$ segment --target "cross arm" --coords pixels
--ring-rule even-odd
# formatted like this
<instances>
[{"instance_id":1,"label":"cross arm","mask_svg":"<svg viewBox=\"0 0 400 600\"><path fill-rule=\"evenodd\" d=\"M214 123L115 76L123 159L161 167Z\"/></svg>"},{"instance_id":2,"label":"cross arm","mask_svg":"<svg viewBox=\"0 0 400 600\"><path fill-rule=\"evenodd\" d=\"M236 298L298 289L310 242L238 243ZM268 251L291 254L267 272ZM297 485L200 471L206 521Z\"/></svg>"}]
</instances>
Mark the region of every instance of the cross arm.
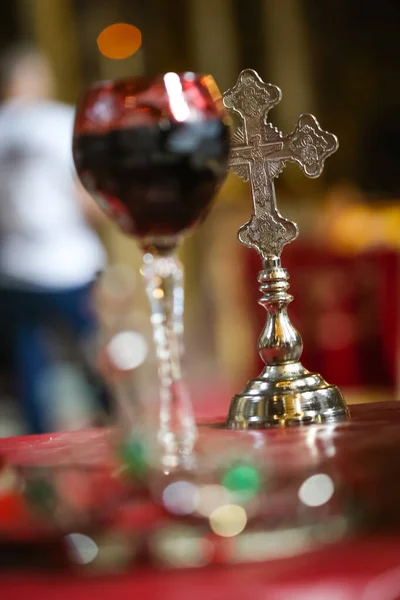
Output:
<instances>
[{"instance_id":1,"label":"cross arm","mask_svg":"<svg viewBox=\"0 0 400 600\"><path fill-rule=\"evenodd\" d=\"M323 130L314 116L310 114L301 115L293 132L283 139L283 146L280 153L282 160L289 160L297 163L303 171L308 177L315 178L319 176L323 170L325 160L338 149L339 143L336 136Z\"/></svg>"}]
</instances>

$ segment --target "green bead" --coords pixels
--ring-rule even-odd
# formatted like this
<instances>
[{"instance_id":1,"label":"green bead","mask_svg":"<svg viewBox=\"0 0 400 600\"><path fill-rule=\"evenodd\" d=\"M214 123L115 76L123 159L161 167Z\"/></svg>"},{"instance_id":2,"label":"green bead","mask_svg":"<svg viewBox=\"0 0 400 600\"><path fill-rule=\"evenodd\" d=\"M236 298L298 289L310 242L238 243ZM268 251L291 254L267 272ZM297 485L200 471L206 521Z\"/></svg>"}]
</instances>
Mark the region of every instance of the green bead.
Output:
<instances>
[{"instance_id":1,"label":"green bead","mask_svg":"<svg viewBox=\"0 0 400 600\"><path fill-rule=\"evenodd\" d=\"M129 441L123 443L120 450L120 457L130 474L141 477L148 471L148 457L142 443L138 441Z\"/></svg>"},{"instance_id":2,"label":"green bead","mask_svg":"<svg viewBox=\"0 0 400 600\"><path fill-rule=\"evenodd\" d=\"M226 472L222 480L222 485L229 490L247 498L254 496L258 491L260 487L260 477L258 471L254 467L247 465L240 465L232 468Z\"/></svg>"}]
</instances>

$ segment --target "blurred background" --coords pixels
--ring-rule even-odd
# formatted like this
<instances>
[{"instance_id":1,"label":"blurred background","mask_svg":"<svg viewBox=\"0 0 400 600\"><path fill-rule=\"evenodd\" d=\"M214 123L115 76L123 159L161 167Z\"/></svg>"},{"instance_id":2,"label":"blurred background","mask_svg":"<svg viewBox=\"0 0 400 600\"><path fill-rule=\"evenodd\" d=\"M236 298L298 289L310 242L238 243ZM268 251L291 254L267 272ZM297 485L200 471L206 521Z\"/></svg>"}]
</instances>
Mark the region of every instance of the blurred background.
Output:
<instances>
[{"instance_id":1,"label":"blurred background","mask_svg":"<svg viewBox=\"0 0 400 600\"><path fill-rule=\"evenodd\" d=\"M289 269L294 299L290 313L304 340L303 364L343 388L348 402L376 401L397 398L400 386L399 347L400 274L399 270L400 184L397 134L400 130L400 53L397 36L400 19L400 5L390 0L374 0L323 2L315 0L178 0L15 0L0 5L0 42L4 52L17 41L31 42L47 56L55 75L55 99L73 107L81 91L94 80L182 70L210 72L222 91L234 84L241 69L254 67L263 79L283 88L283 101L270 113L271 121L285 133L292 131L301 112L314 112L323 128L338 135L341 149L327 161L322 178L309 181L293 164L288 166L277 183L278 204L284 216L299 223L301 238L283 252L283 265ZM248 185L230 174L207 221L185 241L181 254L186 267L186 369L196 405L205 410L217 400L220 414L225 414L231 394L240 390L248 379L262 371L255 346L266 316L258 305L257 274L260 265L258 257L238 244L236 230L250 217L251 201ZM140 356L147 359L135 372L132 385L136 394L156 397L154 382L156 376L147 305L139 275L141 255L134 241L123 236L112 224L97 216L90 222L107 254L108 265L94 297L104 341L113 329L113 312L123 309L128 326L141 336ZM71 429L100 422L98 416L109 411L98 401L100 387L84 376L81 357L68 352L66 337L60 334L52 346L53 357L51 386L53 429ZM7 335L1 338L0 436L28 430L25 412L18 402L18 375ZM100 53L97 38L108 25L121 22L133 24L142 32L142 46L129 58L114 60ZM107 395L113 396L112 386L107 385ZM57 128L51 132L57 142ZM92 358L99 351L93 347Z\"/></svg>"}]
</instances>

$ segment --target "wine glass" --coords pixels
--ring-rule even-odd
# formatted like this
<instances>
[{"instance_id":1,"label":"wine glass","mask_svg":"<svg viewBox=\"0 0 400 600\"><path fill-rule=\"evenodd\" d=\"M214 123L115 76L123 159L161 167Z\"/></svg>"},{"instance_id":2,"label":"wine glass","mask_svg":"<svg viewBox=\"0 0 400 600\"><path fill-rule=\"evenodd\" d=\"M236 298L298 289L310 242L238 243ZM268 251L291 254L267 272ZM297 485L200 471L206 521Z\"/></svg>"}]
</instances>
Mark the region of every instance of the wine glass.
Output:
<instances>
[{"instance_id":1,"label":"wine glass","mask_svg":"<svg viewBox=\"0 0 400 600\"><path fill-rule=\"evenodd\" d=\"M183 235L196 226L205 218L216 192L226 176L230 146L229 124L218 88L210 75L170 72L153 78L136 77L114 82L108 81L96 84L87 90L78 106L75 125L73 147L75 165L82 183L97 202L125 233L135 238L143 251L143 274L150 303L153 334L159 366L160 400L160 421L158 438L165 450L164 461L176 464L180 456L190 453L196 438L196 429L190 400L182 381L181 360L183 349L183 268L176 255L177 247Z\"/></svg>"}]
</instances>

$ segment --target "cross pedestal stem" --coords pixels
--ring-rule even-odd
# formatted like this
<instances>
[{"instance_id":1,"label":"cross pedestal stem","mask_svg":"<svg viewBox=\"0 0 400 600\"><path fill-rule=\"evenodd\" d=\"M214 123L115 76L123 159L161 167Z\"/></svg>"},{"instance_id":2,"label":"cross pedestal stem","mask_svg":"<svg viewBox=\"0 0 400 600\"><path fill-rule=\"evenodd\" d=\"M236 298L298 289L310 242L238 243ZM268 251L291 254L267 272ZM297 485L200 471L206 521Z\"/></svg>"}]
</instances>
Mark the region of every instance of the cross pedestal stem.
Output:
<instances>
[{"instance_id":1,"label":"cross pedestal stem","mask_svg":"<svg viewBox=\"0 0 400 600\"><path fill-rule=\"evenodd\" d=\"M227 419L227 428L234 429L263 428L273 426L284 426L300 424L319 423L349 418L349 412L341 392L336 386L330 385L319 375L308 371L299 361L303 350L302 338L288 317L287 308L293 298L287 291L289 287L287 270L281 267L281 259L276 257L263 261L263 267L258 276L259 288L262 295L259 302L268 312L265 326L258 340L258 350L261 358L266 365L259 377L248 382L243 391L233 397Z\"/></svg>"}]
</instances>

